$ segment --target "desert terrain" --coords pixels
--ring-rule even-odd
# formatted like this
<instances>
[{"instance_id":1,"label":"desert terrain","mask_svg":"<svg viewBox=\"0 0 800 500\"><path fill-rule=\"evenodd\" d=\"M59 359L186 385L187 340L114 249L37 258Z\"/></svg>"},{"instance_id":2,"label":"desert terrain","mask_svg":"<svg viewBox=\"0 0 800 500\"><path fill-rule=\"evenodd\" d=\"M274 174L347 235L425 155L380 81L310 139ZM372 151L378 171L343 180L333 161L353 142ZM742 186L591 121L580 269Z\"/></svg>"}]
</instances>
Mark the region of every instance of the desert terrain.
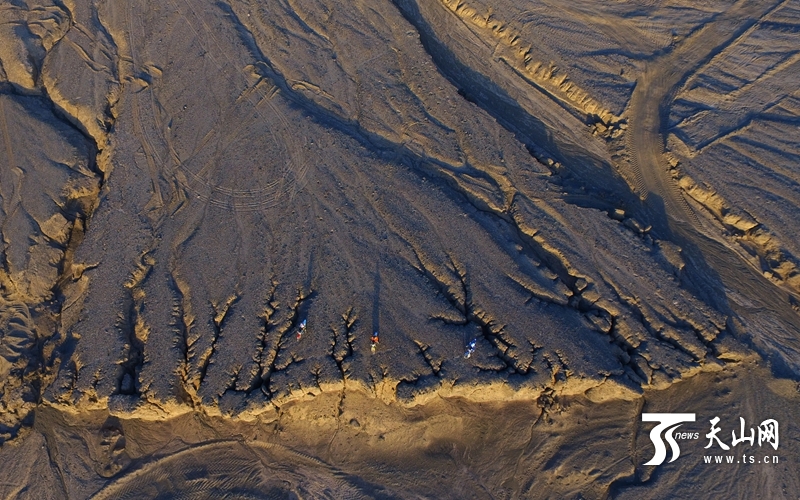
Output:
<instances>
[{"instance_id":1,"label":"desert terrain","mask_svg":"<svg viewBox=\"0 0 800 500\"><path fill-rule=\"evenodd\" d=\"M0 454L0 497L22 498L799 498L800 483L800 249L797 230L800 219L800 0L637 0L633 2L462 0L164 0L14 0L0 3ZM693 417L665 434L672 458L651 466L659 435L644 413L691 413ZM781 430L768 435L760 424L771 421Z\"/></svg>"}]
</instances>

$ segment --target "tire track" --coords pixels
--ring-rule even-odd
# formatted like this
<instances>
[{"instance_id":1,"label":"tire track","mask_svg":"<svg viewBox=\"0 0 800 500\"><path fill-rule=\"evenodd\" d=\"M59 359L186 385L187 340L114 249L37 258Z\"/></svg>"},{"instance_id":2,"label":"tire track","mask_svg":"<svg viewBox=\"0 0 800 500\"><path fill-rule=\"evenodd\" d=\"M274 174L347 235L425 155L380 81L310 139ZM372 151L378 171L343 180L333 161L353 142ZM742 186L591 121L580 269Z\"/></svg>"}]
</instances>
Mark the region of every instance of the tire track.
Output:
<instances>
[{"instance_id":1,"label":"tire track","mask_svg":"<svg viewBox=\"0 0 800 500\"><path fill-rule=\"evenodd\" d=\"M17 166L13 150L7 122L3 96L0 94L0 124L2 124L4 144L8 161L8 167L7 171L12 172L17 176L17 181L12 189L12 193L8 201L0 189L0 197L2 199L4 216L0 225L0 258L2 258L0 271L4 271L9 274L11 270L9 259L6 253L7 249L10 244L6 237L6 226L21 204L20 194L22 178L22 172Z\"/></svg>"},{"instance_id":2,"label":"tire track","mask_svg":"<svg viewBox=\"0 0 800 500\"><path fill-rule=\"evenodd\" d=\"M243 211L265 209L276 205L283 195L290 195L302 188L308 167L292 123L273 101L278 93L277 87L260 74L260 80L249 86L231 103L217 103L224 108L217 125L204 135L188 155L182 159L175 149L168 130L162 127L161 139L168 149L167 158L162 160L147 133L148 124L141 121L144 116L153 116L157 123L159 109L166 110L157 103L155 86L146 90L150 95L150 111L138 96L134 96L133 109L134 129L142 144L154 186L158 190L158 171L162 172L204 202L219 208ZM267 159L275 167L271 179L264 179L256 185L243 188L222 185L212 180L214 172L224 166L226 151L238 141L243 140L256 123L263 123L278 152ZM232 87L240 87L240 80L247 81L246 71L256 66L248 65L242 71L227 54L226 50L207 24L188 3L184 2L189 12L184 12L176 2L169 1L171 5L195 36L198 44L203 47L208 58ZM137 56L133 16L126 11L134 79L143 68L146 72L147 63ZM242 181L234 176L224 175L223 179L235 184ZM163 206L163 196L157 191L156 202ZM144 32L141 24L137 31Z\"/></svg>"},{"instance_id":3,"label":"tire track","mask_svg":"<svg viewBox=\"0 0 800 500\"><path fill-rule=\"evenodd\" d=\"M270 126L270 133L277 146L284 145L283 150L288 162L277 179L258 190L249 189L243 190L213 186L203 180L202 175L210 165L204 165L199 175L184 167L185 160L177 166L211 190L207 201L213 205L230 209L254 210L275 206L283 194L288 194L292 191L298 191L303 185L308 166L302 155L297 139L291 133L291 123L272 101L279 91L274 85L267 85L266 92L260 89L261 84L268 81L263 75L261 80L241 94L230 111L232 112L244 101L249 102L250 93L258 93L260 98L255 104L251 104L255 115L266 123L271 124L276 121L285 127L279 141L275 134L274 128ZM203 47L210 47L209 37L225 60L221 65L209 50L208 55L223 75L223 64L233 68L237 67L232 59L213 31L187 0L182 0L196 21L200 22L203 28L199 29L192 23L190 18L179 9L175 1L168 0L195 33ZM257 119L253 117L250 121L240 120L240 126L230 135L232 144L238 137L238 132ZM262 102L266 103L272 114L265 120L259 106ZM213 193L221 193L230 197L231 203L226 203L214 199ZM233 9L224 3L216 5L233 18ZM217 149L213 162L218 164L218 159L228 144ZM251 200L236 204L236 196ZM202 34L208 34L204 45ZM252 200L256 197L263 197L262 200ZM202 197L204 193L196 193Z\"/></svg>"},{"instance_id":4,"label":"tire track","mask_svg":"<svg viewBox=\"0 0 800 500\"><path fill-rule=\"evenodd\" d=\"M146 131L142 125L140 115L141 105L139 97L139 92L133 92L133 102L131 108L135 134L140 138L143 152L147 162L149 175L151 179L153 191L153 199L156 205L155 208L159 209L164 206L160 185L157 165L162 163L160 156L151 144ZM137 62L137 57L133 32L133 2L131 2L125 12L126 17L125 21L128 29L133 77L135 77L139 74ZM152 90L148 90L152 95Z\"/></svg>"},{"instance_id":5,"label":"tire track","mask_svg":"<svg viewBox=\"0 0 800 500\"><path fill-rule=\"evenodd\" d=\"M650 63L639 80L632 96L629 111L630 126L627 144L631 157L631 166L638 189L655 213L663 213L668 229L686 252L688 257L712 269L706 271L710 275L716 273L723 284L728 305L735 313L750 320L746 326L760 331L754 333L763 349L766 343L767 355L779 352L785 364L787 358L797 360L800 356L800 319L791 306L792 294L781 288L777 287L736 250L716 236L707 232L671 177L664 155L666 134L670 105L679 88L688 77L696 72L732 43L746 34L755 25L786 2L776 2L743 0L696 32L672 52ZM788 335L763 326L765 313L774 312L796 335ZM795 371L799 367L797 361L789 361ZM657 206L659 197L664 207Z\"/></svg>"},{"instance_id":6,"label":"tire track","mask_svg":"<svg viewBox=\"0 0 800 500\"><path fill-rule=\"evenodd\" d=\"M695 73L734 41L742 36L754 25L785 2L780 3L742 0L732 8L721 14L713 21L696 32L672 52L650 63L634 89L629 108L630 131L627 140L632 159L632 166L638 189L645 200L652 194L662 197L667 215L676 220L699 226L699 220L671 178L667 164L664 158L666 126L671 102L680 86L690 75Z\"/></svg>"},{"instance_id":7,"label":"tire track","mask_svg":"<svg viewBox=\"0 0 800 500\"><path fill-rule=\"evenodd\" d=\"M357 483L351 482L347 473L317 458L276 443L224 439L194 445L150 462L141 464L139 468L112 482L94 495L93 499L113 499L140 498L150 496L184 498L211 498L231 495L236 498L370 498Z\"/></svg>"}]
</instances>

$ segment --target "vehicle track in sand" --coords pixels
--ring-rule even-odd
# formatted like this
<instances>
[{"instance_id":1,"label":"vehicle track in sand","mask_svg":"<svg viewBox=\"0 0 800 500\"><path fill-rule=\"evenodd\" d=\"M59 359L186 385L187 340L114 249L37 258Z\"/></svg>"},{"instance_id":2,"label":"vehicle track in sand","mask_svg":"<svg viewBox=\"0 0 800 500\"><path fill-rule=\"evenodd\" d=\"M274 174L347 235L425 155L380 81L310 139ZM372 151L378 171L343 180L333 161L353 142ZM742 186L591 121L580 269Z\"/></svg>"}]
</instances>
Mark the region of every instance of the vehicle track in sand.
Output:
<instances>
[{"instance_id":1,"label":"vehicle track in sand","mask_svg":"<svg viewBox=\"0 0 800 500\"><path fill-rule=\"evenodd\" d=\"M793 295L770 281L742 256L743 250L734 248L718 236L708 232L673 180L664 154L670 106L683 82L703 67L729 45L749 33L751 29L786 2L742 0L689 36L672 51L650 62L638 80L628 108L629 130L626 140L631 160L631 168L637 191L654 212L663 214L664 230L669 231L683 248L687 258L697 261L704 261L728 291L735 290L742 295L727 304L738 314L751 317L763 310L772 310L800 335L800 318L792 307ZM797 335L786 335L779 340L767 339L768 344L800 354L800 340Z\"/></svg>"},{"instance_id":2,"label":"vehicle track in sand","mask_svg":"<svg viewBox=\"0 0 800 500\"><path fill-rule=\"evenodd\" d=\"M170 1L169 5L195 36L198 44L230 88L245 88L238 96L223 104L217 102L218 122L196 141L195 145L182 155L176 151L174 144L178 138L172 136L169 124L177 112L159 96L161 69L149 63L155 59L146 46L138 47L138 40L147 40L143 24L135 25L131 7L124 12L134 76L147 84L143 89L133 94L132 113L135 134L140 142L154 188L154 206L159 207L165 203L165 194L159 192L159 176L173 179L204 202L219 208L237 211L263 210L274 206L292 197L302 188L309 165L304 158L302 143L290 120L275 102L279 90L261 75L253 82L248 79L259 75L255 65L242 66L225 54L231 49L220 41L206 22L189 4ZM227 156L234 146L244 144L253 152L250 166L258 165L267 171L256 179L247 180L240 174L241 166ZM261 130L262 137L255 134L254 130Z\"/></svg>"},{"instance_id":3,"label":"vehicle track in sand","mask_svg":"<svg viewBox=\"0 0 800 500\"><path fill-rule=\"evenodd\" d=\"M695 73L732 42L744 35L756 24L783 3L760 1L752 2L740 1L733 8L720 14L715 20L696 31L672 51L650 62L639 79L632 95L628 113L630 124L627 146L631 153L634 177L641 196L646 200L651 193L660 196L663 200L667 214L674 219L695 224L699 223L696 215L681 194L679 189L670 176L668 166L664 157L668 110L681 84L690 76Z\"/></svg>"},{"instance_id":4,"label":"vehicle track in sand","mask_svg":"<svg viewBox=\"0 0 800 500\"><path fill-rule=\"evenodd\" d=\"M220 440L197 445L141 465L138 469L113 481L91 498L98 499L123 499L149 496L161 498L172 497L217 497L221 496L245 499L252 498L341 498L356 499L369 498L357 485L349 483L346 474L316 458L277 444L254 441Z\"/></svg>"}]
</instances>

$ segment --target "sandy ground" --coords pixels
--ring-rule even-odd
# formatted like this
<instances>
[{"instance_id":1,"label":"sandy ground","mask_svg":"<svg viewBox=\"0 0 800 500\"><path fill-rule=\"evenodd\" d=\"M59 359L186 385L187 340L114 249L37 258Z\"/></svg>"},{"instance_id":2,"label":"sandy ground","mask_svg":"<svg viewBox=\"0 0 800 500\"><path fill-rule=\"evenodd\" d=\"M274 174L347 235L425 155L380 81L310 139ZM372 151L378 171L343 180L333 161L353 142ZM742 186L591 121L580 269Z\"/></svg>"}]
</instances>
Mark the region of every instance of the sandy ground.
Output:
<instances>
[{"instance_id":1,"label":"sandy ground","mask_svg":"<svg viewBox=\"0 0 800 500\"><path fill-rule=\"evenodd\" d=\"M636 401L593 402L582 396L547 395L536 401L478 403L461 397L441 398L411 408L353 390L343 398L327 392L310 401L288 403L276 415L246 422L194 412L162 419L146 419L103 411L69 412L51 408L38 409L35 426L25 439L6 444L0 454L7 465L0 488L4 497L71 498L267 498L606 498L697 498L700 493L710 498L794 498L798 490L797 455L800 448L793 419L800 399L795 382L783 380L763 384L769 373L755 363L745 363L735 368L699 375L662 391L648 391ZM770 456L770 463L706 464L703 457L725 454L704 449L711 418L720 417L723 430L736 429L740 415L752 426L769 416L784 424L779 450L752 448L758 462ZM659 467L642 465L654 454L647 429L639 420L640 412L666 412L689 408L697 413L697 422L684 424L681 431L701 434L699 439L680 439L681 457ZM741 461L747 450L731 454ZM731 443L726 431L721 440Z\"/></svg>"},{"instance_id":2,"label":"sandy ground","mask_svg":"<svg viewBox=\"0 0 800 500\"><path fill-rule=\"evenodd\" d=\"M796 498L800 385L800 278L796 227L800 216L798 50L800 3L793 1L656 2L395 0L342 2L332 1L30 1L0 4L0 454L10 466L0 473L3 496L25 498L171 498L178 496L381 498ZM748 463L741 446L730 452L738 463L706 463L705 435L716 415L726 440L742 417L750 427L772 418L781 424L777 463L761 463L772 448L752 444L758 463ZM682 440L677 461L645 467L654 450L642 413L696 413L678 431L699 436Z\"/></svg>"}]
</instances>

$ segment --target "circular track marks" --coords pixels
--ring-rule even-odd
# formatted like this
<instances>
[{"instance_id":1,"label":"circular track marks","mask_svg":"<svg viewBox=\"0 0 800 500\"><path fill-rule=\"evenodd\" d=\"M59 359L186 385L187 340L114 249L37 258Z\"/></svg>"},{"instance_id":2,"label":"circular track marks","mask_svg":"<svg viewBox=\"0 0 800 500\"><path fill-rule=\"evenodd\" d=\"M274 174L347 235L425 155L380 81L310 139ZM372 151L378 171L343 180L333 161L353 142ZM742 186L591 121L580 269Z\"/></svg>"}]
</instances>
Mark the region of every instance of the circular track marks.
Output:
<instances>
[{"instance_id":1,"label":"circular track marks","mask_svg":"<svg viewBox=\"0 0 800 500\"><path fill-rule=\"evenodd\" d=\"M370 497L344 479L345 475L321 461L281 446L255 442L244 443L231 440L214 442L198 445L148 463L131 473L110 484L95 495L93 499L162 499L185 498L288 499L294 498L337 499L358 499Z\"/></svg>"},{"instance_id":2,"label":"circular track marks","mask_svg":"<svg viewBox=\"0 0 800 500\"><path fill-rule=\"evenodd\" d=\"M259 210L276 206L285 195L292 196L302 187L308 166L304 158L302 134L291 106L278 94L278 90L259 70L235 42L236 36L209 24L204 17L210 13L196 12L189 3L170 2L174 10L164 19L141 20L127 11L126 15L134 80L146 87L133 94L131 107L134 131L147 159L150 174L156 186L158 176L174 180L193 195L213 206L240 211ZM148 41L157 31L180 56L158 57Z\"/></svg>"}]
</instances>

